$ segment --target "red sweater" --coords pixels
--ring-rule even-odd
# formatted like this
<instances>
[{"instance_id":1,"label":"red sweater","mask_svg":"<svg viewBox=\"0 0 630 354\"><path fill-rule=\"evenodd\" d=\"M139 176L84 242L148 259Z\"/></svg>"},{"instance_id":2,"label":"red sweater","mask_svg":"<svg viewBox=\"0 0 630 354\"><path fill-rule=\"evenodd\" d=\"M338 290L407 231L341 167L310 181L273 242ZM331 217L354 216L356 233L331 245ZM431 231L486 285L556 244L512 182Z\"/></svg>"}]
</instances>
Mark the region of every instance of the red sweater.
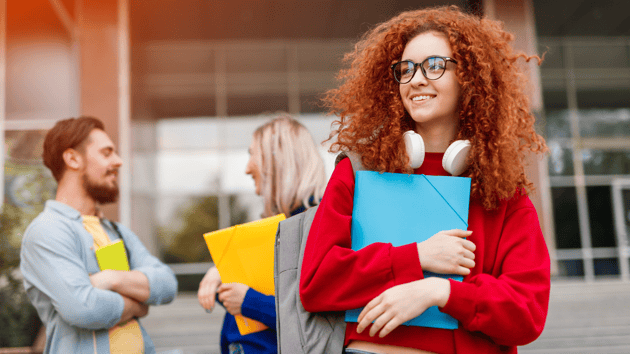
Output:
<instances>
[{"instance_id":1,"label":"red sweater","mask_svg":"<svg viewBox=\"0 0 630 354\"><path fill-rule=\"evenodd\" d=\"M516 346L530 343L541 334L547 316L550 286L550 262L548 250L541 231L535 208L527 196L516 195L491 211L485 210L479 200L471 199L469 211L469 230L474 231L468 239L476 245L475 266L462 282L450 280L451 294L445 307L440 310L459 320L459 329L450 330L410 326L400 326L384 338L370 337L368 329L359 335L356 330L357 323L348 323L345 339L346 346L351 339L421 349L438 353L517 353ZM423 279L416 243L395 247L387 243L375 243L357 252L351 249L351 223L354 189L354 174L349 159L344 159L335 168L313 222L307 242L301 271L300 294L304 308L311 312L348 310L364 306L384 291L396 285ZM430 175L448 175L441 166L442 153L428 153L423 164L415 173Z\"/></svg>"}]
</instances>

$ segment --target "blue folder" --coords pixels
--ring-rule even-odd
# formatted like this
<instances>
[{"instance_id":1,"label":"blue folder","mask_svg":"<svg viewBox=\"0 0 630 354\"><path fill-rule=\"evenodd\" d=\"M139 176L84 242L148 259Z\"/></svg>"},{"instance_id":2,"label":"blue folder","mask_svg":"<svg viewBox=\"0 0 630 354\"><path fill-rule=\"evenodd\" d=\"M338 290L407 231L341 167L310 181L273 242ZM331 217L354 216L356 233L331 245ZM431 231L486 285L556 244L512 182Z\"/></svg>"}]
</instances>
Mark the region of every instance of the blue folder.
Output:
<instances>
[{"instance_id":1,"label":"blue folder","mask_svg":"<svg viewBox=\"0 0 630 354\"><path fill-rule=\"evenodd\" d=\"M355 189L351 231L353 250L359 250L366 246L376 242L390 243L394 246L400 246L411 243L424 241L440 231L454 229L466 230L468 226L468 213L470 197L471 179L464 177L413 175L394 173L380 173L372 171L357 171L355 179ZM404 323L406 325L451 329L458 328L458 322L452 317L439 311L438 306L432 306L419 316ZM362 308L346 311L345 322L356 322ZM438 274L425 271L424 277L437 276L461 281L463 276Z\"/></svg>"}]
</instances>

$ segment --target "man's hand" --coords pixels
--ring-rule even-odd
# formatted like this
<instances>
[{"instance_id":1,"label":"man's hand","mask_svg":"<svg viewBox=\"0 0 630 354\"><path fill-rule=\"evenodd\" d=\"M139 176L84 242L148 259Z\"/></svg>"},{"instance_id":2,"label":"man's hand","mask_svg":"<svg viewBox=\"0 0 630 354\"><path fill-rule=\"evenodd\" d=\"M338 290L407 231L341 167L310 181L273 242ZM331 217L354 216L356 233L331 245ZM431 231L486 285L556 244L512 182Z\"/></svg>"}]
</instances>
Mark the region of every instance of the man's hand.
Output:
<instances>
[{"instance_id":1,"label":"man's hand","mask_svg":"<svg viewBox=\"0 0 630 354\"><path fill-rule=\"evenodd\" d=\"M475 266L475 257L474 252L476 248L475 244L468 240L464 239L472 234L472 231L466 231L455 229L451 230L441 231L432 236L427 240L417 244L418 253L422 269L428 271L440 274L455 274L464 276L470 274L470 269Z\"/></svg>"},{"instance_id":2,"label":"man's hand","mask_svg":"<svg viewBox=\"0 0 630 354\"><path fill-rule=\"evenodd\" d=\"M149 306L145 304L132 299L122 295L124 302L124 308L119 322L117 323L120 324L126 322L133 318L140 318L144 317L148 314L149 310Z\"/></svg>"},{"instance_id":3,"label":"man's hand","mask_svg":"<svg viewBox=\"0 0 630 354\"><path fill-rule=\"evenodd\" d=\"M213 266L209 269L199 285L198 294L198 300L201 306L208 311L212 311L214 307L215 303L215 297L217 292L217 288L221 285L221 280L220 275L217 268Z\"/></svg>"},{"instance_id":4,"label":"man's hand","mask_svg":"<svg viewBox=\"0 0 630 354\"><path fill-rule=\"evenodd\" d=\"M90 275L90 281L93 287L104 290L112 290L114 286L114 282L116 281L116 275L114 270L105 270L100 272Z\"/></svg>"},{"instance_id":5,"label":"man's hand","mask_svg":"<svg viewBox=\"0 0 630 354\"><path fill-rule=\"evenodd\" d=\"M231 314L235 316L241 314L241 310L244 299L247 292L249 288L249 286L239 283L229 283L220 285L218 289L219 299L223 304L227 311Z\"/></svg>"},{"instance_id":6,"label":"man's hand","mask_svg":"<svg viewBox=\"0 0 630 354\"><path fill-rule=\"evenodd\" d=\"M149 299L150 295L150 288L148 280L145 274L139 271L129 271L103 270L103 271L90 275L90 281L95 288L113 291L121 295L129 297L139 302L143 302Z\"/></svg>"}]
</instances>

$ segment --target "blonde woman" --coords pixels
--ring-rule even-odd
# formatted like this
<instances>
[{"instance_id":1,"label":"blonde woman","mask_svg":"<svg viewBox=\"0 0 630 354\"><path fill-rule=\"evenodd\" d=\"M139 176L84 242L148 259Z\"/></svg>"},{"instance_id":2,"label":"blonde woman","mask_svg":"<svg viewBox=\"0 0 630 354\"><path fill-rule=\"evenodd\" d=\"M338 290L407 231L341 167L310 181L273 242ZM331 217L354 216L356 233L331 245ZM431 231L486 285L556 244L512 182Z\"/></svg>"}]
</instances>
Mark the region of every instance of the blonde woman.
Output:
<instances>
[{"instance_id":1,"label":"blonde woman","mask_svg":"<svg viewBox=\"0 0 630 354\"><path fill-rule=\"evenodd\" d=\"M281 115L259 127L254 133L249 150L250 157L244 173L251 175L254 181L256 193L264 198L264 209L262 218L284 213L287 217L295 215L319 203L324 191L326 179L323 161L308 130L296 120L285 114ZM216 295L227 311L221 334L221 354L246 353L277 353L275 297L262 294L244 284L237 283L221 284L220 276L216 267L211 267L200 283L198 298L201 305L208 311L213 309ZM240 335L234 317L239 314L259 321L270 327L266 330L246 335Z\"/></svg>"}]
</instances>

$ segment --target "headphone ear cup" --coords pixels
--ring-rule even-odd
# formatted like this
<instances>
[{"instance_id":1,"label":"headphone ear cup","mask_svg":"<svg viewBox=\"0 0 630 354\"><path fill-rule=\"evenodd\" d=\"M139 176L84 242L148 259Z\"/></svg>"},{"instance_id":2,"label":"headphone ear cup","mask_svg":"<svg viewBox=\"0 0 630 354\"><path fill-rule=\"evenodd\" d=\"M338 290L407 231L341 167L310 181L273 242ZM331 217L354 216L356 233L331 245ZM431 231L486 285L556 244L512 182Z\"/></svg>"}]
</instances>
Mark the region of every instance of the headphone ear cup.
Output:
<instances>
[{"instance_id":1,"label":"headphone ear cup","mask_svg":"<svg viewBox=\"0 0 630 354\"><path fill-rule=\"evenodd\" d=\"M411 130L404 133L403 136L406 147L406 151L410 161L410 167L415 169L421 166L424 160L425 156L425 150L424 143L422 137L418 134Z\"/></svg>"},{"instance_id":2,"label":"headphone ear cup","mask_svg":"<svg viewBox=\"0 0 630 354\"><path fill-rule=\"evenodd\" d=\"M468 157L471 147L470 141L466 140L457 140L449 146L444 154L442 165L445 171L449 173L453 176L457 176L464 172L468 166Z\"/></svg>"}]
</instances>

